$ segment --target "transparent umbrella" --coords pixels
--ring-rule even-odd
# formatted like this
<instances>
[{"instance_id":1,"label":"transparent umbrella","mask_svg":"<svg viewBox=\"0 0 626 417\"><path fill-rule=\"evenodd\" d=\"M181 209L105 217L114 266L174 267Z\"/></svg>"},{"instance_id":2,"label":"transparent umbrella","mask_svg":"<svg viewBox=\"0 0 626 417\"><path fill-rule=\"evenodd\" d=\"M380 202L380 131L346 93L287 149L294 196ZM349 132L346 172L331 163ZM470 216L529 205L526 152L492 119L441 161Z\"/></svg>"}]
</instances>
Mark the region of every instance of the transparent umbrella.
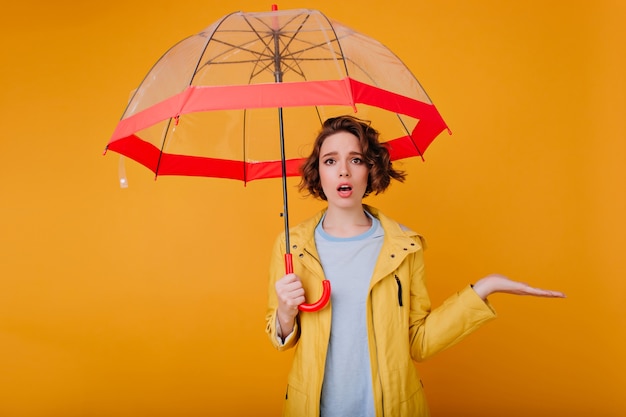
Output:
<instances>
[{"instance_id":1,"label":"transparent umbrella","mask_svg":"<svg viewBox=\"0 0 626 417\"><path fill-rule=\"evenodd\" d=\"M289 238L289 222L286 177L298 175L301 162L311 149L312 138L326 118L357 112L360 118L372 121L380 132L393 160L422 155L429 145L447 126L415 76L393 52L379 42L327 17L318 10L302 9L279 11L274 5L269 12L236 12L223 17L202 31L177 43L158 60L134 93L106 148L126 156L144 165L157 175L174 175L228 178L246 182L266 178L282 178L286 250L286 272L292 272ZM330 284L324 280L319 302L299 306L302 311L314 311L324 306L329 298Z\"/></svg>"}]
</instances>

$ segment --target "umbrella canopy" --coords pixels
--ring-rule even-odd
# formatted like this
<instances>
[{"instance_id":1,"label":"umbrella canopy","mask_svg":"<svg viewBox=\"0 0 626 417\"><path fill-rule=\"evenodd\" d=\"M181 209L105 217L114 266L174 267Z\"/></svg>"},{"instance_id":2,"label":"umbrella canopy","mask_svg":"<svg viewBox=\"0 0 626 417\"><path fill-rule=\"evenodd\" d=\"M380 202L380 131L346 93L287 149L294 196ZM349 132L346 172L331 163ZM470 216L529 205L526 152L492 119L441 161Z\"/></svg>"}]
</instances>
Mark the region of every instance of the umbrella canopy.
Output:
<instances>
[{"instance_id":1,"label":"umbrella canopy","mask_svg":"<svg viewBox=\"0 0 626 417\"><path fill-rule=\"evenodd\" d=\"M434 138L447 127L416 78L395 54L379 42L326 17L319 11L302 9L253 13L238 12L227 15L199 33L183 40L166 52L150 71L134 94L107 147L140 162L158 175L185 175L230 178L244 181L281 176L281 149L278 142L280 130L284 129L286 176L298 175L301 158L308 153L313 136L326 118L356 112L359 117L373 122L388 143L393 159L422 155ZM276 108L283 109L282 120L277 117Z\"/></svg>"},{"instance_id":2,"label":"umbrella canopy","mask_svg":"<svg viewBox=\"0 0 626 417\"><path fill-rule=\"evenodd\" d=\"M248 182L256 179L282 177L286 247L286 273L292 272L290 249L286 177L297 175L303 158L309 154L315 133L327 118L357 112L360 118L370 120L382 133L393 160L421 155L437 135L448 127L415 77L396 55L379 42L327 17L317 10L302 9L279 11L274 6L271 12L248 13L238 12L227 15L197 34L184 39L167 51L149 72L132 97L106 148L134 159L159 175L178 175L229 178ZM319 302L299 306L302 311L315 311L327 303L331 285L325 280L323 294Z\"/></svg>"}]
</instances>

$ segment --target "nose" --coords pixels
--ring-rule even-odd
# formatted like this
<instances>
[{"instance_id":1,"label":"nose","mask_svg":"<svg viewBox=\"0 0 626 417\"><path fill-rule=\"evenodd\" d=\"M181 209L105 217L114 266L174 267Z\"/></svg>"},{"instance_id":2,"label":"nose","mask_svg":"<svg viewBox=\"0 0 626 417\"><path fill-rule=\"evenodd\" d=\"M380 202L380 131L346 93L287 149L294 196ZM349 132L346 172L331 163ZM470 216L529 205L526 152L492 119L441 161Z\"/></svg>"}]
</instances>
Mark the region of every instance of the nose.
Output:
<instances>
[{"instance_id":1,"label":"nose","mask_svg":"<svg viewBox=\"0 0 626 417\"><path fill-rule=\"evenodd\" d=\"M340 177L349 177L349 173L347 168L345 166L340 169L339 174Z\"/></svg>"}]
</instances>

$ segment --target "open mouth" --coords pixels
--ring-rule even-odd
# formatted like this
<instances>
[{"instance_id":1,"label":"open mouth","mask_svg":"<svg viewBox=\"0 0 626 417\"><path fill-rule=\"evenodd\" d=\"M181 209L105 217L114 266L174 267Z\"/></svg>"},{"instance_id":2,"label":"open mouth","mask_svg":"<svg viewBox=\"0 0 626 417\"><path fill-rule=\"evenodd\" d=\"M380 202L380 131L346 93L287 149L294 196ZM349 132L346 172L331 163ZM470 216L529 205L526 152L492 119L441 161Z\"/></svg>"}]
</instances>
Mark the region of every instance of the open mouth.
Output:
<instances>
[{"instance_id":1,"label":"open mouth","mask_svg":"<svg viewBox=\"0 0 626 417\"><path fill-rule=\"evenodd\" d=\"M352 194L352 187L348 184L342 184L337 187L337 192L340 197L345 198L349 198Z\"/></svg>"}]
</instances>

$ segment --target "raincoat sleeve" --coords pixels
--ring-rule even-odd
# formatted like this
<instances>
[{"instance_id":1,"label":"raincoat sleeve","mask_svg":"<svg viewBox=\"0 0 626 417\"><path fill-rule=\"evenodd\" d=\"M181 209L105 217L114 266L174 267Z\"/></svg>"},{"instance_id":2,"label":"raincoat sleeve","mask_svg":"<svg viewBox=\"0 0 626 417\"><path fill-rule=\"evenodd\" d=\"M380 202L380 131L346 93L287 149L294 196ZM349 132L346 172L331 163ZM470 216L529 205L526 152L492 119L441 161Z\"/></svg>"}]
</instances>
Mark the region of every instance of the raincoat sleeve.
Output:
<instances>
[{"instance_id":1,"label":"raincoat sleeve","mask_svg":"<svg viewBox=\"0 0 626 417\"><path fill-rule=\"evenodd\" d=\"M285 249L284 236L281 235L276 239L272 253L269 270L268 303L266 315L266 332L273 346L280 351L288 349L294 346L298 340L300 330L299 325L299 321L296 317L293 330L290 335L282 335L285 337L284 342L278 337L277 328L277 313L278 301L274 283L285 275L284 257Z\"/></svg>"},{"instance_id":2,"label":"raincoat sleeve","mask_svg":"<svg viewBox=\"0 0 626 417\"><path fill-rule=\"evenodd\" d=\"M412 278L410 292L410 333L411 355L415 361L422 361L456 344L487 322L497 317L495 311L487 301L483 301L469 285L449 298L440 306L431 311L431 304L425 284L423 250L416 252L410 261L411 274Z\"/></svg>"}]
</instances>

